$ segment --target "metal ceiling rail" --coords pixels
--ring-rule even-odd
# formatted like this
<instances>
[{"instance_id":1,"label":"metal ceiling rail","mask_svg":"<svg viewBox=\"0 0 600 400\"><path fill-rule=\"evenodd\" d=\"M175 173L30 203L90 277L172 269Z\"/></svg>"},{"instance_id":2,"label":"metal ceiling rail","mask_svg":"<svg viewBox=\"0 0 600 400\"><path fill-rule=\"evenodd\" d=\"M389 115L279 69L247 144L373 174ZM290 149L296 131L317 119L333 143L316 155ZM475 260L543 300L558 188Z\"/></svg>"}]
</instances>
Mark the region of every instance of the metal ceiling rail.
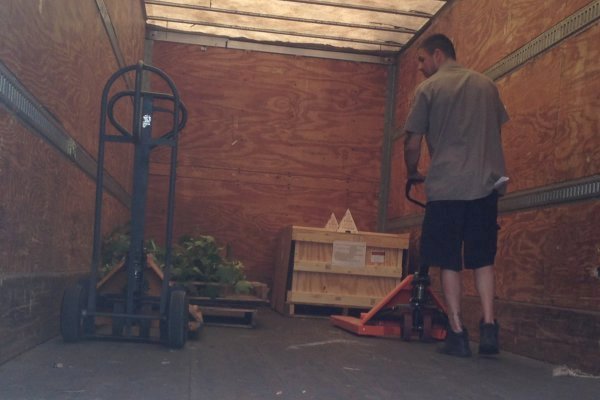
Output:
<instances>
[{"instance_id":1,"label":"metal ceiling rail","mask_svg":"<svg viewBox=\"0 0 600 400\"><path fill-rule=\"evenodd\" d=\"M417 11L406 11L394 9L376 7L342 3L332 1L316 0L279 0L281 1L299 3L314 5L336 7L341 8L358 10L392 14L409 16L429 19L433 17L433 15L425 12ZM444 2L447 0L437 0Z\"/></svg>"},{"instance_id":2,"label":"metal ceiling rail","mask_svg":"<svg viewBox=\"0 0 600 400\"><path fill-rule=\"evenodd\" d=\"M259 18L279 20L294 22L336 26L352 28L373 30L400 33L406 33L413 34L417 32L416 30L409 28L397 26L392 27L378 26L350 23L302 18L252 12L218 8L189 4L174 3L169 1L155 0L146 0L145 4L168 7L189 9L201 11L235 15Z\"/></svg>"},{"instance_id":3,"label":"metal ceiling rail","mask_svg":"<svg viewBox=\"0 0 600 400\"><path fill-rule=\"evenodd\" d=\"M290 36L302 37L319 39L336 41L356 43L384 46L395 47L401 48L405 44L391 41L375 41L324 35L320 35L269 29L222 24L204 21L199 21L178 19L174 19L163 17L154 16L148 18L148 21L158 21L178 23L202 26L208 26L226 29L240 30L276 34ZM161 27L157 26L157 30Z\"/></svg>"},{"instance_id":4,"label":"metal ceiling rail","mask_svg":"<svg viewBox=\"0 0 600 400\"><path fill-rule=\"evenodd\" d=\"M591 2L573 14L567 17L531 41L499 61L483 73L495 81L507 74L524 64L578 32L589 27L600 19L600 0L592 1Z\"/></svg>"},{"instance_id":5,"label":"metal ceiling rail","mask_svg":"<svg viewBox=\"0 0 600 400\"><path fill-rule=\"evenodd\" d=\"M362 53L312 49L304 47L298 47L274 45L247 41L234 40L222 37L208 36L203 34L186 32L178 32L163 30L159 31L150 29L147 32L147 38L149 42L156 41L166 41L178 43L184 43L205 46L227 48L241 50L255 51L306 57L310 57L357 62L361 62L379 64L389 64L393 63L393 58L366 54Z\"/></svg>"},{"instance_id":6,"label":"metal ceiling rail","mask_svg":"<svg viewBox=\"0 0 600 400\"><path fill-rule=\"evenodd\" d=\"M498 206L499 215L514 212L573 203L581 201L588 201L596 199L600 199L600 174L589 176L569 181L531 189L514 192L500 198ZM421 213L396 218L389 220L385 227L387 232L407 229L422 224L423 214Z\"/></svg>"}]
</instances>

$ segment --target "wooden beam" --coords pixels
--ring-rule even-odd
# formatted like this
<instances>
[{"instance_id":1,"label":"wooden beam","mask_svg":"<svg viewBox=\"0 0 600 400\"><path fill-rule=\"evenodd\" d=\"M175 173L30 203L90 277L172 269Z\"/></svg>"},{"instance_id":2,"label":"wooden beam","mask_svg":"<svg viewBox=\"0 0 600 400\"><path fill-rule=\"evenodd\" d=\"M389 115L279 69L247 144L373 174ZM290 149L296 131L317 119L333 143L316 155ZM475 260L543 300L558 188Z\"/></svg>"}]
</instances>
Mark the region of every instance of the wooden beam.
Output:
<instances>
[{"instance_id":1,"label":"wooden beam","mask_svg":"<svg viewBox=\"0 0 600 400\"><path fill-rule=\"evenodd\" d=\"M392 159L392 150L394 142L395 130L394 124L396 104L396 84L397 64L390 64L388 67L388 76L386 88L387 93L386 95L385 126L383 134L382 152L381 159L381 173L379 194L378 203L378 208L377 231L384 232L387 219L387 213L389 197Z\"/></svg>"},{"instance_id":2,"label":"wooden beam","mask_svg":"<svg viewBox=\"0 0 600 400\"><path fill-rule=\"evenodd\" d=\"M169 7L191 9L206 12L210 12L235 15L266 19L273 19L293 22L308 23L322 25L327 25L361 29L413 34L418 31L405 27L390 27L340 22L339 21L310 19L297 17L292 17L281 15L268 14L245 11L218 8L189 4L174 3L169 1L155 0L145 0L147 4Z\"/></svg>"}]
</instances>

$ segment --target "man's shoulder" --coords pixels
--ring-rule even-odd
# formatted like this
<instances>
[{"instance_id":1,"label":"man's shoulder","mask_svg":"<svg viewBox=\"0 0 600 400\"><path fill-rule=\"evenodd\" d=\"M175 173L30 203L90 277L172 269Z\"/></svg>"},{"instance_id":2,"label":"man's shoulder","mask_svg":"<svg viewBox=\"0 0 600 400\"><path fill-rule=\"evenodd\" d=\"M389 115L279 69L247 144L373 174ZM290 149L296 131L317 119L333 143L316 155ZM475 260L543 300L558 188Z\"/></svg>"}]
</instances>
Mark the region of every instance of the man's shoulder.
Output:
<instances>
[{"instance_id":1,"label":"man's shoulder","mask_svg":"<svg viewBox=\"0 0 600 400\"><path fill-rule=\"evenodd\" d=\"M489 77L483 73L480 72L473 69L462 66L459 65L457 69L458 73L467 77L470 79L486 84L490 84L495 86L495 82Z\"/></svg>"},{"instance_id":2,"label":"man's shoulder","mask_svg":"<svg viewBox=\"0 0 600 400\"><path fill-rule=\"evenodd\" d=\"M495 82L488 76L480 72L470 68L465 67L456 63L449 69L445 70L445 74L443 74L438 77L441 84L450 81L459 81L471 87L487 88L491 89L496 88Z\"/></svg>"},{"instance_id":3,"label":"man's shoulder","mask_svg":"<svg viewBox=\"0 0 600 400\"><path fill-rule=\"evenodd\" d=\"M494 81L489 77L483 73L480 72L472 69L465 68L468 72L470 76L474 77L479 80L486 83L495 85Z\"/></svg>"},{"instance_id":4,"label":"man's shoulder","mask_svg":"<svg viewBox=\"0 0 600 400\"><path fill-rule=\"evenodd\" d=\"M437 83L439 77L440 76L436 77L437 73L436 73L418 84L416 87L415 92L416 94L425 92L426 93L432 89Z\"/></svg>"},{"instance_id":5,"label":"man's shoulder","mask_svg":"<svg viewBox=\"0 0 600 400\"><path fill-rule=\"evenodd\" d=\"M446 87L449 85L453 86L453 83L458 81L476 83L480 86L487 86L496 87L495 82L486 75L475 70L465 67L455 62L440 70L428 78L417 85L415 90L415 94L422 93L429 93L438 89Z\"/></svg>"}]
</instances>

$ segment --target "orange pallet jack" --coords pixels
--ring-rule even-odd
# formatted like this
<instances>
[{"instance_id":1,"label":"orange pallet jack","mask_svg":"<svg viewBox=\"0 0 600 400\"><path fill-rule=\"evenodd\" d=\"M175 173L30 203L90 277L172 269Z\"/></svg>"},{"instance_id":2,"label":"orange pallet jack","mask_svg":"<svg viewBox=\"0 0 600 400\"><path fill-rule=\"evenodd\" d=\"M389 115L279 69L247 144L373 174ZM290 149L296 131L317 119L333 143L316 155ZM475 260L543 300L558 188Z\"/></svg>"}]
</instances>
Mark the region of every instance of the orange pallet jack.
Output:
<instances>
[{"instance_id":1,"label":"orange pallet jack","mask_svg":"<svg viewBox=\"0 0 600 400\"><path fill-rule=\"evenodd\" d=\"M400 284L395 288L368 312L360 314L360 318L336 315L329 317L334 325L358 335L392 337L400 337L404 340L411 340L414 335L418 335L421 341L442 340L446 337L447 321L446 308L436 295L430 288L430 279L428 273L428 266L421 266L418 271L402 280ZM423 207L426 205L410 197L411 188L415 181L408 180L405 193L408 200Z\"/></svg>"},{"instance_id":2,"label":"orange pallet jack","mask_svg":"<svg viewBox=\"0 0 600 400\"><path fill-rule=\"evenodd\" d=\"M447 318L445 308L438 298L423 281L428 280L428 276L420 276L418 272L404 279L397 287L366 313L361 313L360 318L338 315L331 316L330 319L333 324L343 329L359 335L371 336L398 337L408 341L416 334L422 341L437 340L442 340L446 337Z\"/></svg>"}]
</instances>

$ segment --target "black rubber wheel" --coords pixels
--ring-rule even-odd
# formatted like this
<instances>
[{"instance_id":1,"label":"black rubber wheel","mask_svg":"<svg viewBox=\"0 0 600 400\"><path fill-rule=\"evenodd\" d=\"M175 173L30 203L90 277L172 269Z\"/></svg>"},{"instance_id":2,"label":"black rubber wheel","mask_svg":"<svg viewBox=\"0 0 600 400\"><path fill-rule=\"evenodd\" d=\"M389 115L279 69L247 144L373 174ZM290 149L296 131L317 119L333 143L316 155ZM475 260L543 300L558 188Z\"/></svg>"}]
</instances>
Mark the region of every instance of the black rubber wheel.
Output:
<instances>
[{"instance_id":1,"label":"black rubber wheel","mask_svg":"<svg viewBox=\"0 0 600 400\"><path fill-rule=\"evenodd\" d=\"M406 341L410 341L412 336L413 325L413 321L412 317L411 312L408 312L403 315L403 321L401 327L401 336L402 340Z\"/></svg>"},{"instance_id":2,"label":"black rubber wheel","mask_svg":"<svg viewBox=\"0 0 600 400\"><path fill-rule=\"evenodd\" d=\"M172 290L170 295L167 318L167 344L169 348L180 349L185 345L188 334L188 301L186 293L184 290Z\"/></svg>"},{"instance_id":3,"label":"black rubber wheel","mask_svg":"<svg viewBox=\"0 0 600 400\"><path fill-rule=\"evenodd\" d=\"M151 320L147 319L146 319L141 319L139 322L139 336L142 338L150 338ZM141 310L142 315L151 315L152 313L152 306L149 304L146 304L142 305Z\"/></svg>"},{"instance_id":4,"label":"black rubber wheel","mask_svg":"<svg viewBox=\"0 0 600 400\"><path fill-rule=\"evenodd\" d=\"M125 319L121 317L112 317L112 336L122 336L125 325ZM116 301L113 305L113 313L117 314L121 314L125 313L125 304Z\"/></svg>"},{"instance_id":5,"label":"black rubber wheel","mask_svg":"<svg viewBox=\"0 0 600 400\"><path fill-rule=\"evenodd\" d=\"M160 342L166 345L168 345L168 333L167 324L166 320L161 319L159 322L159 328Z\"/></svg>"},{"instance_id":6,"label":"black rubber wheel","mask_svg":"<svg viewBox=\"0 0 600 400\"><path fill-rule=\"evenodd\" d=\"M92 316L83 316L82 323L83 334L86 335L95 334L95 318ZM87 309L88 301L88 297L91 283L90 282L90 277L85 277L87 278L82 278L78 281L78 285L82 287L83 293L83 309Z\"/></svg>"},{"instance_id":7,"label":"black rubber wheel","mask_svg":"<svg viewBox=\"0 0 600 400\"><path fill-rule=\"evenodd\" d=\"M87 298L87 291L80 285L79 284L68 288L64 292L61 305L60 326L61 334L65 342L76 342L81 338L83 329L82 328L82 312L85 307Z\"/></svg>"},{"instance_id":8,"label":"black rubber wheel","mask_svg":"<svg viewBox=\"0 0 600 400\"><path fill-rule=\"evenodd\" d=\"M420 340L426 342L428 342L432 340L432 317L431 313L424 313L423 316L423 328L421 332L420 333Z\"/></svg>"}]
</instances>

